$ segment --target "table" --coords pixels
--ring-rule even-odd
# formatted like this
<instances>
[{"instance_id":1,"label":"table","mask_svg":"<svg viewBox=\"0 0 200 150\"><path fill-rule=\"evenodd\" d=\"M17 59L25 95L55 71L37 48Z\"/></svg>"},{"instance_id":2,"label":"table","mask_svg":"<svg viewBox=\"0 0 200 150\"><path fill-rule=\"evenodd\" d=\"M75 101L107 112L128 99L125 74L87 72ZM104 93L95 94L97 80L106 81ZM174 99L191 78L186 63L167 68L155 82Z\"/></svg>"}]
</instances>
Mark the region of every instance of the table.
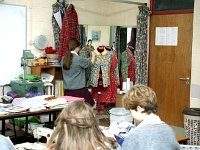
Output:
<instances>
[{"instance_id":1,"label":"table","mask_svg":"<svg viewBox=\"0 0 200 150\"><path fill-rule=\"evenodd\" d=\"M51 119L51 114L53 114L53 122L56 120L56 113L61 111L64 108L48 108L50 109L46 109L32 112L28 111L16 113L11 113L3 115L0 115L0 119L2 122L2 135L5 135L5 120L8 119L12 119L16 118L25 117L26 119L25 129L25 133L28 134L28 116L32 116L44 114L49 114L49 123L51 123L52 122ZM14 125L13 123L14 129L14 133L16 138L16 136L15 123Z\"/></svg>"}]
</instances>

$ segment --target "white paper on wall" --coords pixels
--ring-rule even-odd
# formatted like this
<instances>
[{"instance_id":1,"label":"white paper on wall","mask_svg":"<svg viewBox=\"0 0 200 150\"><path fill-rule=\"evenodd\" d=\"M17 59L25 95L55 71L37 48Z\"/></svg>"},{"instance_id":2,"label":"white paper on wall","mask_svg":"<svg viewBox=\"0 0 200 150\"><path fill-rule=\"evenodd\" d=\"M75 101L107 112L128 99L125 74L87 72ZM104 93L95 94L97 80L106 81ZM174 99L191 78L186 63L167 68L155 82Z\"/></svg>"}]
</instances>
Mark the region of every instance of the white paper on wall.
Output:
<instances>
[{"instance_id":1,"label":"white paper on wall","mask_svg":"<svg viewBox=\"0 0 200 150\"><path fill-rule=\"evenodd\" d=\"M170 46L177 46L178 44L178 27L156 27L155 44L155 45Z\"/></svg>"}]
</instances>

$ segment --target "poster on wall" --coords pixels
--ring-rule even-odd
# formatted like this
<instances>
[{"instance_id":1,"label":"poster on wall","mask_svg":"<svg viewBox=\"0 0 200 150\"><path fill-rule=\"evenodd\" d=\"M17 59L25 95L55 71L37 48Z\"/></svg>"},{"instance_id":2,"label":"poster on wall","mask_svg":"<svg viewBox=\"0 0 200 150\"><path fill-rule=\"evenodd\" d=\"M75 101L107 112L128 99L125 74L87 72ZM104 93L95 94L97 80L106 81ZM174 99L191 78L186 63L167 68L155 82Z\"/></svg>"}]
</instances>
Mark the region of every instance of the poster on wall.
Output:
<instances>
[{"instance_id":1,"label":"poster on wall","mask_svg":"<svg viewBox=\"0 0 200 150\"><path fill-rule=\"evenodd\" d=\"M92 41L100 41L101 31L92 31Z\"/></svg>"},{"instance_id":2,"label":"poster on wall","mask_svg":"<svg viewBox=\"0 0 200 150\"><path fill-rule=\"evenodd\" d=\"M156 27L155 44L155 45L166 46L177 46L178 44L178 27Z\"/></svg>"}]
</instances>

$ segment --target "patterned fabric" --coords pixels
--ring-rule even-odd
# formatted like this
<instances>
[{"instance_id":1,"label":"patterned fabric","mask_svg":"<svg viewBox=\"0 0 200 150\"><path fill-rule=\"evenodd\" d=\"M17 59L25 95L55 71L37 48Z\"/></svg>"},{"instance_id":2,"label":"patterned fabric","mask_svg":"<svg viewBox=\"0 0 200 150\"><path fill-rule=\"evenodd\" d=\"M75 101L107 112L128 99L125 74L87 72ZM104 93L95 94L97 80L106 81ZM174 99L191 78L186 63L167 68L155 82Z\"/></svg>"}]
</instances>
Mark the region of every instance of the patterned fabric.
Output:
<instances>
[{"instance_id":1,"label":"patterned fabric","mask_svg":"<svg viewBox=\"0 0 200 150\"><path fill-rule=\"evenodd\" d=\"M78 16L76 11L73 5L71 4L70 4L67 9L65 13L65 15L63 19L61 35L60 36L60 46L58 52L58 56L59 54L58 59L60 61L62 57L62 55L63 57L68 49L68 42L70 38L77 38L75 39L79 40L79 36L78 21Z\"/></svg>"},{"instance_id":2,"label":"patterned fabric","mask_svg":"<svg viewBox=\"0 0 200 150\"><path fill-rule=\"evenodd\" d=\"M147 55L147 46L148 30L148 17L150 14L149 8L147 6L143 5L141 6L139 6L139 14L137 18L137 26L136 43L135 59L136 61L136 84L143 84L147 85L148 81L148 77L147 62L148 64Z\"/></svg>"},{"instance_id":3,"label":"patterned fabric","mask_svg":"<svg viewBox=\"0 0 200 150\"><path fill-rule=\"evenodd\" d=\"M82 57L87 59L91 57L91 52L92 51L88 50L89 49L85 47L83 48L79 51L79 55ZM88 87L88 81L90 78L91 71L91 67L87 67L89 68L86 68L85 72L86 78L86 84Z\"/></svg>"},{"instance_id":4,"label":"patterned fabric","mask_svg":"<svg viewBox=\"0 0 200 150\"><path fill-rule=\"evenodd\" d=\"M123 81L126 81L127 78L130 78L130 81L134 81L132 82L135 83L135 59L131 51L127 48L126 51L123 52L121 56L121 72Z\"/></svg>"},{"instance_id":5,"label":"patterned fabric","mask_svg":"<svg viewBox=\"0 0 200 150\"><path fill-rule=\"evenodd\" d=\"M81 48L85 47L86 45L87 38L85 29L84 25L79 25L79 40L81 44Z\"/></svg>"},{"instance_id":6,"label":"patterned fabric","mask_svg":"<svg viewBox=\"0 0 200 150\"><path fill-rule=\"evenodd\" d=\"M84 58L90 58L91 53L88 49L87 47L83 47L79 52L79 55Z\"/></svg>"},{"instance_id":7,"label":"patterned fabric","mask_svg":"<svg viewBox=\"0 0 200 150\"><path fill-rule=\"evenodd\" d=\"M94 46L90 45L92 46L87 45L88 50L90 51L94 51Z\"/></svg>"},{"instance_id":8,"label":"patterned fabric","mask_svg":"<svg viewBox=\"0 0 200 150\"><path fill-rule=\"evenodd\" d=\"M111 64L112 52L110 51L105 50L101 53L100 53L96 50L93 51L97 54L96 55L94 65L92 66L91 73L91 77L89 83L92 87L98 87L98 83L100 68L102 72L103 86L104 87L108 87L110 84L110 70Z\"/></svg>"},{"instance_id":9,"label":"patterned fabric","mask_svg":"<svg viewBox=\"0 0 200 150\"><path fill-rule=\"evenodd\" d=\"M118 84L119 86L119 75L118 64L117 53L115 52L113 52L113 55L111 63L110 74L110 83L109 87L104 88L103 86L96 87L92 88L92 94L93 98L97 100L99 102L110 103L114 103L116 102L117 88ZM98 94L98 92L101 92L101 94Z\"/></svg>"},{"instance_id":10,"label":"patterned fabric","mask_svg":"<svg viewBox=\"0 0 200 150\"><path fill-rule=\"evenodd\" d=\"M55 48L57 51L59 48L60 40L59 42L61 29L59 26L54 16L55 13L60 12L61 17L63 20L64 13L68 5L67 3L64 3L64 6L62 2L56 2L56 3L52 5L53 12L52 15L52 23L54 36Z\"/></svg>"},{"instance_id":11,"label":"patterned fabric","mask_svg":"<svg viewBox=\"0 0 200 150\"><path fill-rule=\"evenodd\" d=\"M121 57L120 46L120 27L118 26L117 25L115 37L116 47L117 56L118 60L118 65L120 69L120 64L121 60L120 62Z\"/></svg>"}]
</instances>

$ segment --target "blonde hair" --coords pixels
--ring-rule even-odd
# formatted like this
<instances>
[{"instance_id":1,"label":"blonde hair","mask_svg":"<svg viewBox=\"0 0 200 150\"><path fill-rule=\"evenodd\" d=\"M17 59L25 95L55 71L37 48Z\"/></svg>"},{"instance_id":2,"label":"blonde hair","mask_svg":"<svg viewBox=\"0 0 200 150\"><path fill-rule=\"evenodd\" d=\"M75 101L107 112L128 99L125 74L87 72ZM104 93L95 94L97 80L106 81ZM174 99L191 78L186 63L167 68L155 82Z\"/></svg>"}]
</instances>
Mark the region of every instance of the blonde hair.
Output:
<instances>
[{"instance_id":1,"label":"blonde hair","mask_svg":"<svg viewBox=\"0 0 200 150\"><path fill-rule=\"evenodd\" d=\"M70 104L65 108L62 111L56 121L57 126L56 126L55 130L50 138L48 142L48 147L52 147L53 145L53 149L58 150L94 150L98 148L101 150L107 150L110 148L104 143L108 143L110 145L116 146L116 143L113 138L113 140L105 137L98 125L98 123L93 112L92 108L83 102L79 101L75 101Z\"/></svg>"},{"instance_id":2,"label":"blonde hair","mask_svg":"<svg viewBox=\"0 0 200 150\"><path fill-rule=\"evenodd\" d=\"M149 87L145 85L134 85L132 89L131 89L124 95L122 99L124 107L128 110L134 110L139 106L143 108L144 108L144 110L143 112L148 114L152 113L156 113L157 109L157 98L155 93L152 88Z\"/></svg>"}]
</instances>

